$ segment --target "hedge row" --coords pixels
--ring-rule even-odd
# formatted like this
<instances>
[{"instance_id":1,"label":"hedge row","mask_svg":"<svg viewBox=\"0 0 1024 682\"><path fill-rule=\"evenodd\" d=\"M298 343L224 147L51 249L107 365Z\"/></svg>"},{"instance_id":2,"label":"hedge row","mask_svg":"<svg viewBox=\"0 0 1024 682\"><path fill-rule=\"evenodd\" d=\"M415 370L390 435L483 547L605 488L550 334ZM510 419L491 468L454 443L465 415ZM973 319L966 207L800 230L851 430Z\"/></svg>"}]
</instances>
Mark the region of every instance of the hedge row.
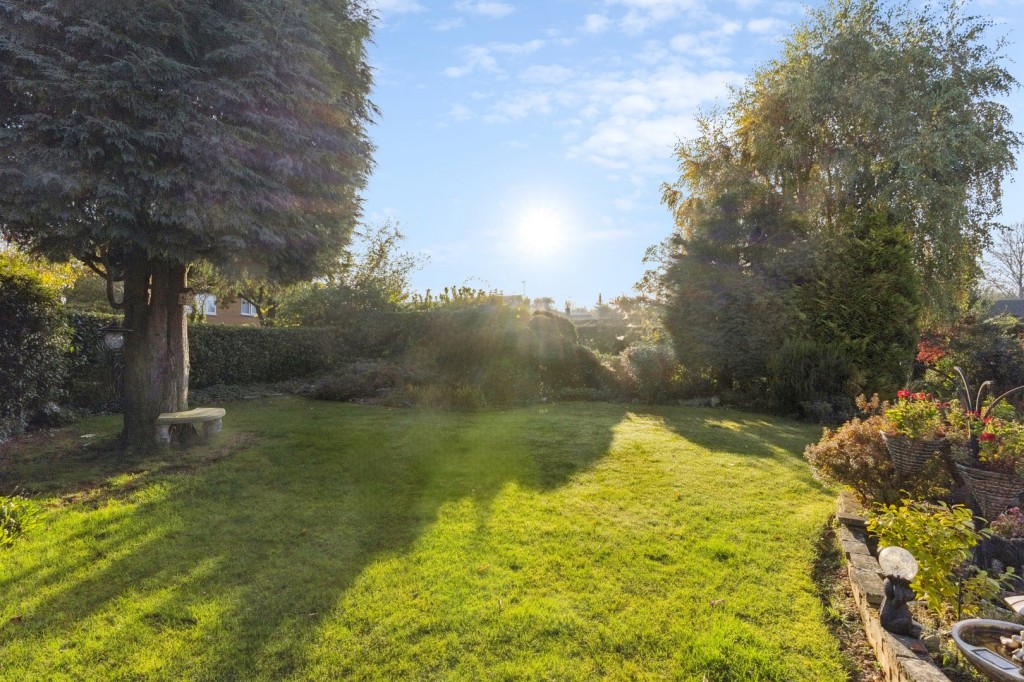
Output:
<instances>
[{"instance_id":1,"label":"hedge row","mask_svg":"<svg viewBox=\"0 0 1024 682\"><path fill-rule=\"evenodd\" d=\"M189 327L190 371L190 388L202 388L218 384L269 383L319 374L331 368L337 358L346 356L349 352L341 333L332 329L274 329L195 324ZM70 403L75 406L96 408L108 405L113 399L108 361L104 353L102 328L121 321L116 315L78 312L67 314L73 337L71 352L68 393Z\"/></svg>"},{"instance_id":2,"label":"hedge row","mask_svg":"<svg viewBox=\"0 0 1024 682\"><path fill-rule=\"evenodd\" d=\"M198 388L219 384L269 383L319 374L331 369L339 353L340 340L338 332L331 329L235 327L219 325L197 324L189 328L189 342L191 369L189 387Z\"/></svg>"}]
</instances>

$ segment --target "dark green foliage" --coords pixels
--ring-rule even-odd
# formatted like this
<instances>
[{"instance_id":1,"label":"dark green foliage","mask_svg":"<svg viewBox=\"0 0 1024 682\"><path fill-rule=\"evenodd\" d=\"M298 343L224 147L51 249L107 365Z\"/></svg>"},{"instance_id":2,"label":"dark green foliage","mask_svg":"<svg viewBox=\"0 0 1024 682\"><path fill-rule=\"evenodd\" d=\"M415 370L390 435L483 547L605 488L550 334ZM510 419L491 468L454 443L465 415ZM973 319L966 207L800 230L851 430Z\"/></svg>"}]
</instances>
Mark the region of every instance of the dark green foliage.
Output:
<instances>
[{"instance_id":1,"label":"dark green foliage","mask_svg":"<svg viewBox=\"0 0 1024 682\"><path fill-rule=\"evenodd\" d=\"M1017 84L1003 66L998 44L993 48L983 39L992 22L964 15L955 3L942 12L901 2L889 4L865 0L837 0L814 11L786 42L784 56L758 70L725 111L698 119L699 135L678 146L680 179L663 187L663 200L673 212L677 230L656 261L665 264L660 287L647 287L665 296L665 324L684 363L752 402L766 398L769 356L789 338L836 345L852 364L854 384L873 390L889 390L901 382L910 362L918 316L947 319L977 276L975 261L1000 210L1002 175L1013 166L1020 137L1010 129L1008 108L997 100Z\"/></svg>"},{"instance_id":2,"label":"dark green foliage","mask_svg":"<svg viewBox=\"0 0 1024 682\"><path fill-rule=\"evenodd\" d=\"M317 383L312 396L318 399L344 401L377 397L380 393L402 388L410 378L398 365L376 361L359 361L342 364Z\"/></svg>"},{"instance_id":3,"label":"dark green foliage","mask_svg":"<svg viewBox=\"0 0 1024 682\"><path fill-rule=\"evenodd\" d=\"M0 439L20 431L51 402L60 399L66 365L66 355L70 340L67 326L61 313L61 304L56 292L42 284L37 277L0 270L0 374Z\"/></svg>"},{"instance_id":4,"label":"dark green foliage","mask_svg":"<svg viewBox=\"0 0 1024 682\"><path fill-rule=\"evenodd\" d=\"M299 4L245 0L126 4L112 0L51 3L5 0L0 3L0 143L0 224L17 241L59 258L72 254L95 262L107 244L184 264L199 258L283 278L306 276L340 255L358 212L358 193L369 171L372 146L363 129L374 113L366 98L372 79L363 48L370 32L370 16L358 2L327 0Z\"/></svg>"},{"instance_id":5,"label":"dark green foliage","mask_svg":"<svg viewBox=\"0 0 1024 682\"><path fill-rule=\"evenodd\" d=\"M925 385L950 394L957 389L953 379L953 367L958 366L977 383L990 380L995 395L1024 384L1024 323L1010 316L990 317L980 312L972 312L953 325L941 331L932 330L924 334L921 347L929 349L928 353L920 353L919 357L929 356L927 365L936 368L938 372L924 372ZM1019 403L1021 396L1014 396L1014 401Z\"/></svg>"},{"instance_id":6,"label":"dark green foliage","mask_svg":"<svg viewBox=\"0 0 1024 682\"><path fill-rule=\"evenodd\" d=\"M653 403L671 396L681 369L672 348L666 345L645 344L641 343L627 348L621 355L622 367L629 380L631 392L644 403Z\"/></svg>"},{"instance_id":7,"label":"dark green foliage","mask_svg":"<svg viewBox=\"0 0 1024 682\"><path fill-rule=\"evenodd\" d=\"M852 365L857 385L851 387L851 397L858 393L892 395L905 383L914 356L918 334L916 321L920 312L918 278L913 263L913 248L907 235L900 226L890 225L887 214L878 210L859 220L852 211L846 215L845 238L827 240L821 252L814 279L799 287L798 304L807 335L820 343L835 345Z\"/></svg>"},{"instance_id":8,"label":"dark green foliage","mask_svg":"<svg viewBox=\"0 0 1024 682\"><path fill-rule=\"evenodd\" d=\"M581 344L598 353L611 354L618 354L641 338L641 330L637 327L631 327L626 319L617 318L578 323L576 327Z\"/></svg>"},{"instance_id":9,"label":"dark green foliage","mask_svg":"<svg viewBox=\"0 0 1024 682\"><path fill-rule=\"evenodd\" d=\"M66 399L70 406L96 411L114 408L116 397L114 393L110 362L104 347L102 328L115 324L121 325L122 319L119 315L75 311L66 313L66 318L71 330L71 351L69 355L66 379Z\"/></svg>"},{"instance_id":10,"label":"dark green foliage","mask_svg":"<svg viewBox=\"0 0 1024 682\"><path fill-rule=\"evenodd\" d=\"M197 388L218 384L268 383L327 372L335 361L338 344L335 329L285 329L196 324L190 327L189 346L191 365L190 386Z\"/></svg>"},{"instance_id":11,"label":"dark green foliage","mask_svg":"<svg viewBox=\"0 0 1024 682\"><path fill-rule=\"evenodd\" d=\"M793 339L787 341L771 355L769 363L769 398L774 408L785 414L828 419L848 415L852 412L851 379L854 371L852 362L842 346L836 343L828 344L810 340Z\"/></svg>"}]
</instances>

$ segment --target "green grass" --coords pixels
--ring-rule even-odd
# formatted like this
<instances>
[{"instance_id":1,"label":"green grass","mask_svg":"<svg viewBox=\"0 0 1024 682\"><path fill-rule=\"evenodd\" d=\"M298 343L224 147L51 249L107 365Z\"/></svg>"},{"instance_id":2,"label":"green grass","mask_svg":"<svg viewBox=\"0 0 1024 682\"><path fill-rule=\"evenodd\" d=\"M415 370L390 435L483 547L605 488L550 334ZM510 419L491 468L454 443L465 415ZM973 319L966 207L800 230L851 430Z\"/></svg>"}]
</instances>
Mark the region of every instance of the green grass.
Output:
<instances>
[{"instance_id":1,"label":"green grass","mask_svg":"<svg viewBox=\"0 0 1024 682\"><path fill-rule=\"evenodd\" d=\"M818 430L729 411L575 403L471 414L387 409L281 398L230 406L220 444L157 460L116 463L101 441L117 427L112 419L92 420L51 438L31 439L0 452L0 491L19 482L47 505L41 526L0 557L0 680L550 679L845 680L843 661L811 579L816 540L834 499L813 480L799 453ZM86 430L102 435L80 440Z\"/></svg>"}]
</instances>

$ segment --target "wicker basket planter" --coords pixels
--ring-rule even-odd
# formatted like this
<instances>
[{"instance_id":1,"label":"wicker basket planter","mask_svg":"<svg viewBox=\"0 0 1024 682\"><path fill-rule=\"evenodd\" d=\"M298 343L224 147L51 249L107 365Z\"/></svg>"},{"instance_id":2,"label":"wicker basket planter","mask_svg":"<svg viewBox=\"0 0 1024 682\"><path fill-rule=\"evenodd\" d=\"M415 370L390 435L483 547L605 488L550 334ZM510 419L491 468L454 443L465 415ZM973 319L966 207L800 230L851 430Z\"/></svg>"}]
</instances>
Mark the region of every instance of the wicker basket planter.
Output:
<instances>
[{"instance_id":1,"label":"wicker basket planter","mask_svg":"<svg viewBox=\"0 0 1024 682\"><path fill-rule=\"evenodd\" d=\"M993 472L966 466L958 463L957 468L967 487L978 504L985 518L990 521L1008 508L1016 496L1024 491L1024 480L1005 473Z\"/></svg>"},{"instance_id":2,"label":"wicker basket planter","mask_svg":"<svg viewBox=\"0 0 1024 682\"><path fill-rule=\"evenodd\" d=\"M920 472L933 457L940 455L946 443L943 439L930 440L914 439L899 435L893 435L882 432L882 436L897 473L902 476L910 476Z\"/></svg>"}]
</instances>

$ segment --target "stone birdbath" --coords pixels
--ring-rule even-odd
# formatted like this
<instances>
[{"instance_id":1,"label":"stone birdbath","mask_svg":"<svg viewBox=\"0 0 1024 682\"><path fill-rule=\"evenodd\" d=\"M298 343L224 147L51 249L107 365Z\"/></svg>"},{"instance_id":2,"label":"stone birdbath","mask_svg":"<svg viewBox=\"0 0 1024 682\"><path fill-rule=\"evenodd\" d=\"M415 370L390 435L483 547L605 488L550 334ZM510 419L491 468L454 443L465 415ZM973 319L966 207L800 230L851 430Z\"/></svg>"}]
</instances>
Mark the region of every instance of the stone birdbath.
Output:
<instances>
[{"instance_id":1,"label":"stone birdbath","mask_svg":"<svg viewBox=\"0 0 1024 682\"><path fill-rule=\"evenodd\" d=\"M953 628L952 635L955 645L973 666L990 680L997 682L1024 682L1024 676L1019 665L1012 660L1007 648L1003 641L1012 639L1014 635L1020 637L1024 626L1004 621L984 619L970 619L956 623Z\"/></svg>"}]
</instances>

